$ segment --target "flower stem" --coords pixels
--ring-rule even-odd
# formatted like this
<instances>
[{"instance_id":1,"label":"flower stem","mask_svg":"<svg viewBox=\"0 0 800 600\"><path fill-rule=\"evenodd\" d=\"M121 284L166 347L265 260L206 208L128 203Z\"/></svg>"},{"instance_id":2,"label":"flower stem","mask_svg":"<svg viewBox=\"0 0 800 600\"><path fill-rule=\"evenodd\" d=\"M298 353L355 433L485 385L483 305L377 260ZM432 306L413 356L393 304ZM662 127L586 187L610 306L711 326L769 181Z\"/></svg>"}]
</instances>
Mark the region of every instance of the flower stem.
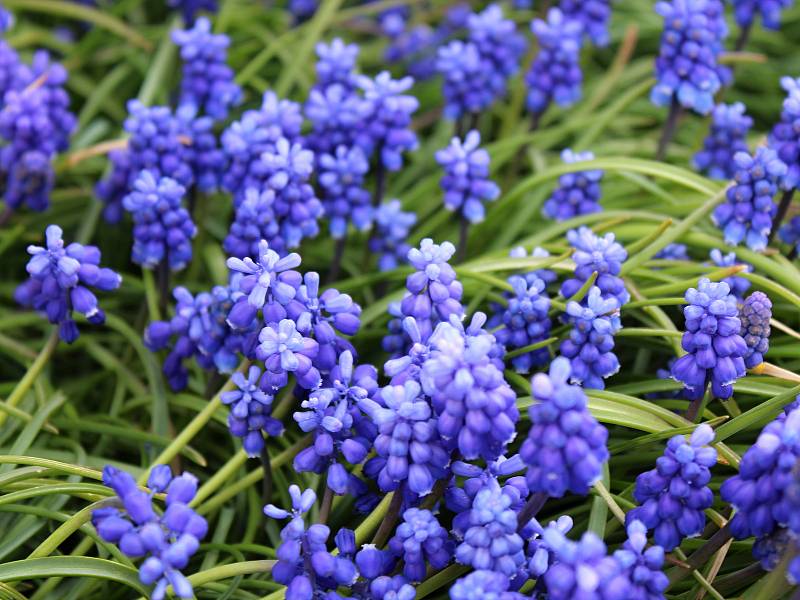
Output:
<instances>
[{"instance_id":1,"label":"flower stem","mask_svg":"<svg viewBox=\"0 0 800 600\"><path fill-rule=\"evenodd\" d=\"M262 489L262 505L266 506L271 500L273 484L271 461L268 449L265 443L260 455L263 472Z\"/></svg>"},{"instance_id":2,"label":"flower stem","mask_svg":"<svg viewBox=\"0 0 800 600\"><path fill-rule=\"evenodd\" d=\"M335 282L338 278L341 270L341 264L346 243L346 236L343 236L335 240L334 245L334 252L330 270L328 274L328 282L331 283Z\"/></svg>"},{"instance_id":3,"label":"flower stem","mask_svg":"<svg viewBox=\"0 0 800 600\"><path fill-rule=\"evenodd\" d=\"M333 490L326 484L322 502L319 513L318 522L321 524L325 524L329 518L332 506L333 500Z\"/></svg>"},{"instance_id":4,"label":"flower stem","mask_svg":"<svg viewBox=\"0 0 800 600\"><path fill-rule=\"evenodd\" d=\"M378 207L382 202L385 192L386 180L385 173L385 169L383 162L380 158L380 148L377 149L378 159L375 172L375 192L373 196L372 203L374 207Z\"/></svg>"},{"instance_id":5,"label":"flower stem","mask_svg":"<svg viewBox=\"0 0 800 600\"><path fill-rule=\"evenodd\" d=\"M466 257L467 245L469 229L469 221L462 215L460 219L459 228L459 240L457 250L457 262L462 263Z\"/></svg>"},{"instance_id":6,"label":"flower stem","mask_svg":"<svg viewBox=\"0 0 800 600\"><path fill-rule=\"evenodd\" d=\"M544 505L549 497L547 493L542 492L538 492L531 495L523 508L518 515L518 530L522 530L541 509Z\"/></svg>"},{"instance_id":7,"label":"flower stem","mask_svg":"<svg viewBox=\"0 0 800 600\"><path fill-rule=\"evenodd\" d=\"M771 243L781 224L786 215L793 196L794 190L785 191L781 197L777 211L773 220L772 226L768 236L768 243Z\"/></svg>"},{"instance_id":8,"label":"flower stem","mask_svg":"<svg viewBox=\"0 0 800 600\"><path fill-rule=\"evenodd\" d=\"M380 525L378 530L375 535L372 542L378 548L382 547L388 540L394 529L395 525L399 518L403 500L403 486L402 484L395 490L386 514Z\"/></svg>"},{"instance_id":9,"label":"flower stem","mask_svg":"<svg viewBox=\"0 0 800 600\"><path fill-rule=\"evenodd\" d=\"M166 260L162 260L158 268L159 307L160 314L166 317L168 302L169 304L170 286L170 271Z\"/></svg>"},{"instance_id":10,"label":"flower stem","mask_svg":"<svg viewBox=\"0 0 800 600\"><path fill-rule=\"evenodd\" d=\"M735 44L735 51L738 52L744 48L748 41L750 36L752 24L748 24L740 29L740 32Z\"/></svg>"},{"instance_id":11,"label":"flower stem","mask_svg":"<svg viewBox=\"0 0 800 600\"><path fill-rule=\"evenodd\" d=\"M665 124L660 138L658 144L656 156L656 160L663 161L666 155L666 150L674 135L677 123L681 115L682 111L677 99L673 98Z\"/></svg>"},{"instance_id":12,"label":"flower stem","mask_svg":"<svg viewBox=\"0 0 800 600\"><path fill-rule=\"evenodd\" d=\"M681 568L673 572L670 577L670 583L673 584L681 580L690 574L692 570L700 569L711 557L731 539L732 536L728 522L707 540L704 544L688 557L687 562L688 568Z\"/></svg>"}]
</instances>

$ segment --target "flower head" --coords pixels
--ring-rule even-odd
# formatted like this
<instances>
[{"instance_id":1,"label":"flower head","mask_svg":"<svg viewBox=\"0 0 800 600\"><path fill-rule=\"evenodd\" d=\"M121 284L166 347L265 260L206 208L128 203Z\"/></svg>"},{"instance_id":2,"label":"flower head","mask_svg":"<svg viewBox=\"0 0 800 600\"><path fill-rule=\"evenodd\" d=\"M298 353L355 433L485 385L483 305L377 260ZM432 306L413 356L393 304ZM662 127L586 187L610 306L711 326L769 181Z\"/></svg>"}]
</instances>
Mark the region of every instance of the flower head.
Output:
<instances>
[{"instance_id":1,"label":"flower head","mask_svg":"<svg viewBox=\"0 0 800 600\"><path fill-rule=\"evenodd\" d=\"M354 73L360 48L357 44L347 44L340 38L335 38L328 44L321 42L314 47L318 58L316 65L317 83L318 88L324 88L332 84L339 84L352 87L354 83Z\"/></svg>"},{"instance_id":2,"label":"flower head","mask_svg":"<svg viewBox=\"0 0 800 600\"><path fill-rule=\"evenodd\" d=\"M769 146L774 149L777 154L777 158L787 166L785 173L780 174L780 184L783 190L791 190L797 187L800 177L800 136L797 132L800 128L800 78L783 77L780 84L787 93L783 103L779 122L773 128L769 138Z\"/></svg>"},{"instance_id":3,"label":"flower head","mask_svg":"<svg viewBox=\"0 0 800 600\"><path fill-rule=\"evenodd\" d=\"M604 298L611 296L616 298L620 307L629 301L630 296L620 275L622 264L627 258L627 251L616 241L613 233L608 233L601 237L595 234L587 227L583 226L576 230L567 231L567 239L575 251L572 257L576 265L574 277L564 281L561 287L561 293L565 298L569 298L576 294L593 273L597 273L595 284L600 290Z\"/></svg>"},{"instance_id":4,"label":"flower head","mask_svg":"<svg viewBox=\"0 0 800 600\"><path fill-rule=\"evenodd\" d=\"M597 46L603 47L607 45L609 41L608 22L611 16L612 9L610 0L560 0L559 7L565 16L581 23L585 34Z\"/></svg>"},{"instance_id":5,"label":"flower head","mask_svg":"<svg viewBox=\"0 0 800 600\"><path fill-rule=\"evenodd\" d=\"M304 336L297 331L295 322L289 319L282 319L279 323L267 326L262 329L258 337L259 344L256 350L256 357L265 363L266 388L279 389L285 386L288 380L288 374L292 373L296 376L298 384L306 389L313 389L318 386L321 380L319 372L313 365L312 359L316 356L320 345L314 340Z\"/></svg>"},{"instance_id":6,"label":"flower head","mask_svg":"<svg viewBox=\"0 0 800 600\"><path fill-rule=\"evenodd\" d=\"M762 292L756 291L745 299L740 312L740 320L742 325L741 334L747 346L747 350L744 356L745 366L750 369L762 363L769 348L770 322L772 311L772 303L767 295Z\"/></svg>"},{"instance_id":7,"label":"flower head","mask_svg":"<svg viewBox=\"0 0 800 600\"><path fill-rule=\"evenodd\" d=\"M560 221L583 215L601 211L602 207L598 204L602 194L600 184L604 175L603 170L588 170L564 174L559 177L559 185L543 206L543 213L546 217ZM561 153L562 162L570 164L594 160L594 154L590 152L575 153L567 149Z\"/></svg>"},{"instance_id":8,"label":"flower head","mask_svg":"<svg viewBox=\"0 0 800 600\"><path fill-rule=\"evenodd\" d=\"M703 149L694 155L693 162L695 168L715 179L727 180L733 178L735 174L735 164L733 158L739 152L748 152L746 137L753 123L753 119L745 114L745 106L740 102L732 104L717 104L713 110L709 133L705 139Z\"/></svg>"},{"instance_id":9,"label":"flower head","mask_svg":"<svg viewBox=\"0 0 800 600\"><path fill-rule=\"evenodd\" d=\"M429 510L414 508L409 508L402 515L403 520L397 528L394 536L389 542L389 550L397 557L404 561L403 574L409 582L419 582L425 579L427 565L437 570L444 568L448 565L452 557L452 546L447 531Z\"/></svg>"},{"instance_id":10,"label":"flower head","mask_svg":"<svg viewBox=\"0 0 800 600\"><path fill-rule=\"evenodd\" d=\"M369 163L366 156L359 146L350 147L338 146L333 154L324 154L319 157L319 171L318 180L323 190L321 198L329 224L331 236L335 239L341 239L346 235L348 225L351 221L357 230L362 231L368 230L372 223L371 193L364 188L364 181L369 169Z\"/></svg>"}]
</instances>

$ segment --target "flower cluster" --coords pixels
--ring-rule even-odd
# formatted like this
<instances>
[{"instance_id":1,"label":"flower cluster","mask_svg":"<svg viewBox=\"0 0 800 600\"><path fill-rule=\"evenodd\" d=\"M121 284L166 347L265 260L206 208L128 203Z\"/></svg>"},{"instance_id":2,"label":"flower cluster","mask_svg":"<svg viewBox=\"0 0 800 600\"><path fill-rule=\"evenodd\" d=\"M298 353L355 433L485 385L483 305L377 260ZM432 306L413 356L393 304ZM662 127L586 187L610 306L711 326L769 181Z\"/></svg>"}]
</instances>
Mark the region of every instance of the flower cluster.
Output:
<instances>
[{"instance_id":1,"label":"flower cluster","mask_svg":"<svg viewBox=\"0 0 800 600\"><path fill-rule=\"evenodd\" d=\"M782 105L782 109L779 122L773 128L769 137L769 145L777 154L777 158L787 165L786 172L782 175L780 183L783 190L793 190L800 181L800 136L798 132L800 128L800 78L783 77L781 81L781 87L788 93Z\"/></svg>"},{"instance_id":2,"label":"flower cluster","mask_svg":"<svg viewBox=\"0 0 800 600\"><path fill-rule=\"evenodd\" d=\"M176 301L175 314L171 320L152 322L145 331L145 344L152 352L170 348L169 354L164 362L163 371L172 389L178 391L187 387L188 371L183 362L193 357L203 369L215 369L222 373L231 373L239 363L239 355L246 347L246 337L243 333L233 331L226 322L228 314L240 293L228 287L216 286L209 292L202 292L194 296L184 287L177 287L172 291ZM251 319L249 326L250 331L254 325Z\"/></svg>"},{"instance_id":3,"label":"flower cluster","mask_svg":"<svg viewBox=\"0 0 800 600\"><path fill-rule=\"evenodd\" d=\"M123 199L123 205L126 210L132 213L134 222L132 260L144 268L153 269L163 262L173 271L182 270L192 259L192 246L191 241L197 230L187 210L180 205L185 193L185 188L176 181L167 177L156 178L151 172L142 170L134 183L134 190Z\"/></svg>"},{"instance_id":4,"label":"flower cluster","mask_svg":"<svg viewBox=\"0 0 800 600\"><path fill-rule=\"evenodd\" d=\"M244 197L235 209L234 219L223 242L223 248L231 257L242 258L258 254L259 243L263 240L276 240L279 235L280 228L273 209L275 200L275 190L267 189L260 192L255 188L249 188L244 192Z\"/></svg>"},{"instance_id":5,"label":"flower cluster","mask_svg":"<svg viewBox=\"0 0 800 600\"><path fill-rule=\"evenodd\" d=\"M762 363L769 348L770 324L772 313L772 303L767 295L757 290L745 299L740 312L741 334L747 346L744 356L744 360L746 368L753 368Z\"/></svg>"},{"instance_id":6,"label":"flower cluster","mask_svg":"<svg viewBox=\"0 0 800 600\"><path fill-rule=\"evenodd\" d=\"M251 365L246 376L240 372L234 373L231 379L237 389L221 393L222 403L231 407L227 423L232 434L242 439L244 449L250 457L258 456L264 448L264 434L278 436L283 430L283 424L271 416L273 396L260 388L261 368Z\"/></svg>"},{"instance_id":7,"label":"flower cluster","mask_svg":"<svg viewBox=\"0 0 800 600\"><path fill-rule=\"evenodd\" d=\"M438 49L435 66L437 72L441 74L443 79L444 115L451 119L458 119L466 114L478 114L490 106L495 99L490 86L490 72L475 45L458 40L454 40Z\"/></svg>"},{"instance_id":8,"label":"flower cluster","mask_svg":"<svg viewBox=\"0 0 800 600\"><path fill-rule=\"evenodd\" d=\"M475 130L468 132L463 142L458 137L454 137L447 148L437 151L435 156L437 162L444 170L444 174L440 181L440 186L444 192L444 204L447 209L458 213L461 218L471 223L478 223L484 220L485 216L484 202L494 201L500 193L499 186L489 179L489 169L490 157L485 149L479 148L481 134Z\"/></svg>"},{"instance_id":9,"label":"flower cluster","mask_svg":"<svg viewBox=\"0 0 800 600\"><path fill-rule=\"evenodd\" d=\"M565 319L573 327L568 338L563 341L560 348L561 354L571 361L571 381L582 384L585 388L600 389L605 388L604 380L617 372L621 366L614 352L614 336L621 328L618 301L614 296L603 298L600 289L593 285L583 303L571 301L567 304Z\"/></svg>"},{"instance_id":10,"label":"flower cluster","mask_svg":"<svg viewBox=\"0 0 800 600\"><path fill-rule=\"evenodd\" d=\"M527 278L515 275L508 278L508 283L512 286L513 292L505 292L506 306L497 305L495 314L489 322L489 327L495 329L494 333L496 340L508 350L515 350L546 340L550 334L551 320L549 316L550 300L545 291L545 282L535 275ZM549 358L548 348L539 348L511 358L512 365L519 373L527 373L531 368L545 364Z\"/></svg>"},{"instance_id":11,"label":"flower cluster","mask_svg":"<svg viewBox=\"0 0 800 600\"><path fill-rule=\"evenodd\" d=\"M800 216L795 216L790 219L790 221L782 226L779 230L779 238L785 243L789 244L793 247L793 251L796 255L800 250Z\"/></svg>"},{"instance_id":12,"label":"flower cluster","mask_svg":"<svg viewBox=\"0 0 800 600\"><path fill-rule=\"evenodd\" d=\"M242 93L240 88L233 80L234 75L232 70L226 63L227 49L230 44L230 38L223 34L211 34L211 22L205 16L196 20L190 30L176 30L172 32L172 40L180 49L180 54L183 64L180 100L180 104L193 106L199 112L204 112L215 119L225 119L230 109L241 102Z\"/></svg>"},{"instance_id":13,"label":"flower cluster","mask_svg":"<svg viewBox=\"0 0 800 600\"><path fill-rule=\"evenodd\" d=\"M68 343L74 342L79 336L77 325L72 317L73 311L83 314L91 324L102 324L105 320L105 313L99 308L97 299L89 287L104 291L112 291L121 285L121 277L111 269L100 267L101 252L97 247L75 243L64 246L62 229L56 225L49 225L46 230L46 247L31 245L27 249L31 257L26 267L30 279L18 286L14 294L15 300L23 306L30 307L44 314L52 324L58 324L60 338Z\"/></svg>"},{"instance_id":14,"label":"flower cluster","mask_svg":"<svg viewBox=\"0 0 800 600\"><path fill-rule=\"evenodd\" d=\"M626 526L628 538L620 549L613 554L614 558L625 570L631 587L628 597L646 600L659 600L664 598L664 593L669 584L669 580L667 576L662 570L665 557L665 549L658 545L647 547L647 527L640 521L633 519Z\"/></svg>"},{"instance_id":15,"label":"flower cluster","mask_svg":"<svg viewBox=\"0 0 800 600\"><path fill-rule=\"evenodd\" d=\"M655 11L664 18L664 30L662 34L660 52L655 64L657 83L651 92L651 101L658 106L669 106L674 103L701 114L708 114L714 106L714 96L720 89L727 74L719 64L718 60L727 31L724 19L724 9L721 0L673 0L657 2Z\"/></svg>"},{"instance_id":16,"label":"flower cluster","mask_svg":"<svg viewBox=\"0 0 800 600\"><path fill-rule=\"evenodd\" d=\"M409 508L403 514L403 520L397 528L394 536L389 542L389 550L397 557L404 561L403 574L409 582L419 582L424 580L428 564L434 569L438 570L447 566L452 558L452 552L451 543L446 529L442 527L436 517L429 510L414 508Z\"/></svg>"},{"instance_id":17,"label":"flower cluster","mask_svg":"<svg viewBox=\"0 0 800 600\"><path fill-rule=\"evenodd\" d=\"M551 8L547 15L547 20L535 19L531 24L531 29L536 37L540 48L539 52L526 76L526 83L528 88L527 107L533 115L541 115L553 101L562 108L574 104L580 97L583 77L579 60L582 43L583 27L580 22L569 18L557 8Z\"/></svg>"},{"instance_id":18,"label":"flower cluster","mask_svg":"<svg viewBox=\"0 0 800 600\"><path fill-rule=\"evenodd\" d=\"M341 38L334 38L330 44L319 43L314 47L318 58L315 67L317 78L316 88L322 89L334 84L340 84L351 89L355 86L354 73L360 49L357 44L346 44Z\"/></svg>"},{"instance_id":19,"label":"flower cluster","mask_svg":"<svg viewBox=\"0 0 800 600\"><path fill-rule=\"evenodd\" d=\"M30 66L20 63L16 53L8 48L4 57L9 61L9 72L3 87L2 110L0 114L0 136L7 142L0 151L0 170L4 179L4 199L8 208L14 210L24 205L35 211L43 211L48 208L54 180L54 173L51 162L56 153L67 149L70 135L75 128L77 120L69 110L69 97L64 87L67 80L67 71L61 64L51 63L47 51L37 51Z\"/></svg>"},{"instance_id":20,"label":"flower cluster","mask_svg":"<svg viewBox=\"0 0 800 600\"><path fill-rule=\"evenodd\" d=\"M166 588L171 585L178 598L194 598L192 584L181 572L188 564L190 558L199 549L199 541L207 534L207 521L188 506L197 491L197 478L186 472L174 478L168 465L157 465L151 471L147 485L152 494L166 492L166 509L163 514L157 514L152 505L152 495L139 488L132 476L111 466L103 468L103 483L115 491L125 511L113 507L99 508L92 511L92 523L103 540L116 544L124 554L132 558L147 556L139 568L139 579L146 585L155 585L150 597L154 600L161 600L166 597Z\"/></svg>"},{"instance_id":21,"label":"flower cluster","mask_svg":"<svg viewBox=\"0 0 800 600\"><path fill-rule=\"evenodd\" d=\"M194 22L195 14L199 11L205 11L213 13L217 13L218 7L217 0L167 0L167 5L180 10L185 23L190 24Z\"/></svg>"},{"instance_id":22,"label":"flower cluster","mask_svg":"<svg viewBox=\"0 0 800 600\"><path fill-rule=\"evenodd\" d=\"M475 600L479 599L504 600L522 600L525 596L517 592L508 590L511 584L509 579L501 572L483 569L479 569L456 581L450 590L450 600Z\"/></svg>"},{"instance_id":23,"label":"flower cluster","mask_svg":"<svg viewBox=\"0 0 800 600\"><path fill-rule=\"evenodd\" d=\"M378 268L381 272L394 269L406 261L410 248L407 239L411 229L416 223L416 213L402 211L402 206L399 200L393 199L376 208L374 212L374 221L375 231L369 241L369 248L371 252L378 255Z\"/></svg>"},{"instance_id":24,"label":"flower cluster","mask_svg":"<svg viewBox=\"0 0 800 600\"><path fill-rule=\"evenodd\" d=\"M599 288L602 298L615 297L620 307L629 301L630 296L620 275L622 264L627 258L627 253L623 247L615 241L614 233L608 233L601 237L595 234L587 227L583 226L578 229L568 231L566 236L569 243L575 250L572 256L576 266L574 276L564 281L561 286L560 291L562 296L569 299L577 293L594 272L598 274L594 285Z\"/></svg>"},{"instance_id":25,"label":"flower cluster","mask_svg":"<svg viewBox=\"0 0 800 600\"><path fill-rule=\"evenodd\" d=\"M773 30L778 30L780 26L781 14L783 10L793 5L793 0L732 0L735 20L740 27L750 27L754 22L757 15L761 17L764 27Z\"/></svg>"},{"instance_id":26,"label":"flower cluster","mask_svg":"<svg viewBox=\"0 0 800 600\"><path fill-rule=\"evenodd\" d=\"M319 171L318 180L322 190L321 199L329 224L330 235L335 239L340 239L346 236L348 223L352 221L355 228L360 231L368 230L372 223L371 195L364 187L364 181L369 168L368 159L360 147L337 146L333 154L322 154L319 158Z\"/></svg>"},{"instance_id":27,"label":"flower cluster","mask_svg":"<svg viewBox=\"0 0 800 600\"><path fill-rule=\"evenodd\" d=\"M741 327L736 299L730 292L729 286L723 282L712 282L703 277L696 288L689 288L684 296L688 305L684 309L686 331L683 335L681 345L687 353L676 360L671 369L673 378L684 384L686 397L691 400L701 399L710 381L714 397L729 399L733 393L733 383L746 374L744 360L747 346L740 334Z\"/></svg>"},{"instance_id":28,"label":"flower cluster","mask_svg":"<svg viewBox=\"0 0 800 600\"><path fill-rule=\"evenodd\" d=\"M787 173L787 166L770 147L759 147L754 156L740 151L734 156L735 170L734 185L728 188L725 202L716 207L713 213L713 220L723 231L726 244L737 245L743 242L754 251L761 251L766 247L768 238L777 209L773 199L780 181Z\"/></svg>"},{"instance_id":29,"label":"flower cluster","mask_svg":"<svg viewBox=\"0 0 800 600\"><path fill-rule=\"evenodd\" d=\"M568 492L585 495L592 484L600 478L602 466L609 456L606 446L607 430L594 419L587 407L587 397L579 386L569 384L570 364L566 358L560 357L551 362L549 374L539 373L534 376L531 383L532 396L538 401L529 409L532 426L528 437L522 444L520 455L528 466L527 482L531 492L544 493L552 497L561 497Z\"/></svg>"},{"instance_id":30,"label":"flower cluster","mask_svg":"<svg viewBox=\"0 0 800 600\"><path fill-rule=\"evenodd\" d=\"M426 398L422 396L420 384L408 379L403 385L390 385L380 391L378 402L369 398L360 399L358 406L372 421L378 429L378 434L373 443L377 457L372 459L365 468L366 472L377 473L376 480L381 490L386 492L396 490L403 482L407 482L408 489L420 496L429 495L435 482L448 474L446 468L450 461L449 453L444 448L437 429L437 421Z\"/></svg>"},{"instance_id":31,"label":"flower cluster","mask_svg":"<svg viewBox=\"0 0 800 600\"><path fill-rule=\"evenodd\" d=\"M561 221L586 214L602 211L599 201L602 193L601 184L604 174L603 170L589 170L569 173L560 176L558 181L559 185L543 206L543 215L554 220ZM594 154L590 152L575 153L566 148L561 154L562 161L566 164L571 164L594 160Z\"/></svg>"},{"instance_id":32,"label":"flower cluster","mask_svg":"<svg viewBox=\"0 0 800 600\"><path fill-rule=\"evenodd\" d=\"M744 272L751 272L753 267L738 260L736 255L733 251L723 255L721 250L715 248L710 251L709 257L715 266L720 267L730 267L740 265L744 266ZM745 294L751 285L750 281L746 278L733 275L720 280L728 284L732 293L739 301L743 300Z\"/></svg>"},{"instance_id":33,"label":"flower cluster","mask_svg":"<svg viewBox=\"0 0 800 600\"><path fill-rule=\"evenodd\" d=\"M566 17L582 24L585 33L596 46L605 46L609 43L608 23L612 13L610 0L560 0L559 7Z\"/></svg>"},{"instance_id":34,"label":"flower cluster","mask_svg":"<svg viewBox=\"0 0 800 600\"><path fill-rule=\"evenodd\" d=\"M743 103L738 102L733 104L717 104L713 109L709 132L703 143L703 149L696 153L693 158L693 163L696 169L714 179L728 180L733 178L736 172L734 157L738 152L748 152L747 135L753 123L752 118L745 114L745 107Z\"/></svg>"},{"instance_id":35,"label":"flower cluster","mask_svg":"<svg viewBox=\"0 0 800 600\"><path fill-rule=\"evenodd\" d=\"M453 323L441 322L429 339L431 354L422 367L421 382L425 393L431 397L438 419L438 428L442 437L457 447L466 459L481 458L492 460L503 454L504 448L516 436L515 427L519 416L514 393L505 380L502 371L493 360L491 353L496 340L489 333L465 331Z\"/></svg>"},{"instance_id":36,"label":"flower cluster","mask_svg":"<svg viewBox=\"0 0 800 600\"><path fill-rule=\"evenodd\" d=\"M713 494L708 486L711 477L709 469L716 463L717 455L716 450L708 445L714 438L713 430L706 424L700 424L691 435L688 442L683 435L677 435L669 440L663 456L656 461L656 469L640 474L637 478L633 496L640 505L627 513L627 522L640 521L649 529L654 531L655 542L669 552L677 547L685 537L691 537L701 534L705 524L705 515L703 511L713 504Z\"/></svg>"},{"instance_id":37,"label":"flower cluster","mask_svg":"<svg viewBox=\"0 0 800 600\"><path fill-rule=\"evenodd\" d=\"M264 386L269 390L277 390L287 386L290 372L295 376L298 384L305 389L315 389L321 382L320 371L312 364L319 351L319 345L317 341L304 335L298 331L296 322L287 318L275 323L267 324L260 332L255 353L258 360L263 362L265 369Z\"/></svg>"}]
</instances>

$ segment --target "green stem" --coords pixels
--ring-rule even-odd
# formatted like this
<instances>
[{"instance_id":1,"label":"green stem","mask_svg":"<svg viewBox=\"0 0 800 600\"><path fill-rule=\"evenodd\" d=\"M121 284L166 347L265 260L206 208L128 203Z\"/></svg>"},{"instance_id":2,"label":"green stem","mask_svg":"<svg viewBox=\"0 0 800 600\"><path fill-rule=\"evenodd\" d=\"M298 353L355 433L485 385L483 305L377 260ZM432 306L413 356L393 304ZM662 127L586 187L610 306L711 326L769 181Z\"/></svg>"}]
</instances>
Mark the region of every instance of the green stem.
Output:
<instances>
[{"instance_id":1,"label":"green stem","mask_svg":"<svg viewBox=\"0 0 800 600\"><path fill-rule=\"evenodd\" d=\"M58 328L54 328L49 337L45 345L20 381L5 401L5 405L13 409L22 401L51 358L59 342ZM0 411L0 425L1 427L8 417L8 412Z\"/></svg>"}]
</instances>

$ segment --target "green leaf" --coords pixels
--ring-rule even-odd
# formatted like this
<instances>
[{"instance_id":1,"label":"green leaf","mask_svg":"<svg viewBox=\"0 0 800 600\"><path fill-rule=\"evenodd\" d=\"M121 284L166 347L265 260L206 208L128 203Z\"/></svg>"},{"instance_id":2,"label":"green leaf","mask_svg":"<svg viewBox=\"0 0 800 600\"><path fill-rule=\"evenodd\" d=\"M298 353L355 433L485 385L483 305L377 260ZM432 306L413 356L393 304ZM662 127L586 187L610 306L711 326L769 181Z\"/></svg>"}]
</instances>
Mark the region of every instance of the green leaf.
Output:
<instances>
[{"instance_id":1,"label":"green leaf","mask_svg":"<svg viewBox=\"0 0 800 600\"><path fill-rule=\"evenodd\" d=\"M136 570L105 559L85 557L58 556L52 557L29 559L0 564L0 582L4 582L55 577L83 577L96 578L114 581L125 585L144 595L149 595L149 590L140 581Z\"/></svg>"}]
</instances>

